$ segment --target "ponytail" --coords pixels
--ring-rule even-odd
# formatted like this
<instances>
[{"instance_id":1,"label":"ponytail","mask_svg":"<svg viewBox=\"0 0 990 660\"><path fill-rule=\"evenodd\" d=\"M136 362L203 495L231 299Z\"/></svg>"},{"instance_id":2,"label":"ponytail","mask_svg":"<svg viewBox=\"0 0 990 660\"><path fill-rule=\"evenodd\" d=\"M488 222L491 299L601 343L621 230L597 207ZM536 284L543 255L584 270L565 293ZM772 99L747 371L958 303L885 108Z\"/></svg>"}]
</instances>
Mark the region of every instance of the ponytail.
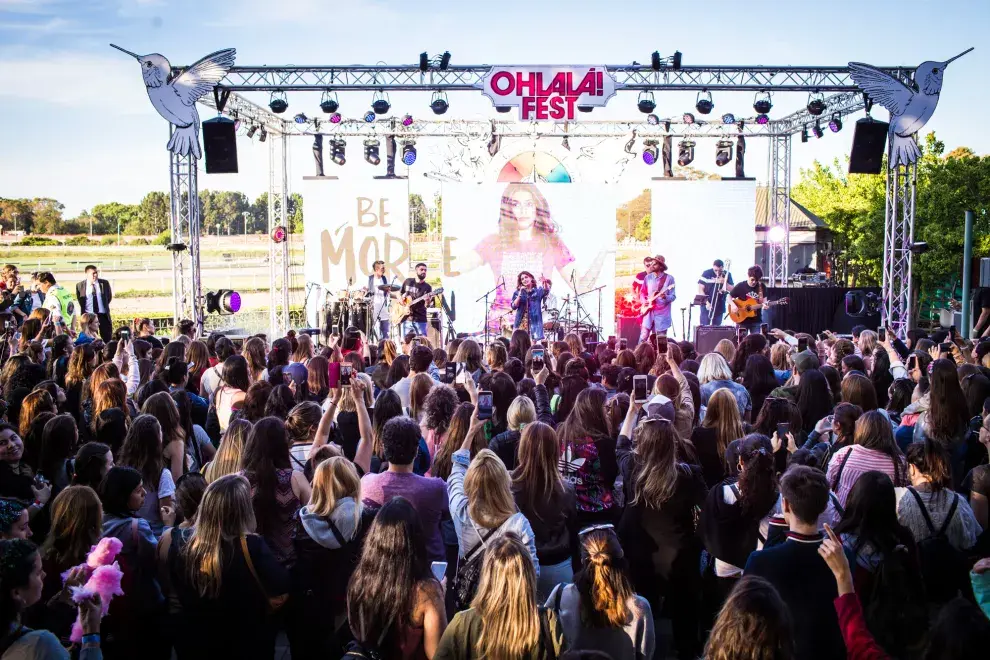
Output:
<instances>
[{"instance_id":1,"label":"ponytail","mask_svg":"<svg viewBox=\"0 0 990 660\"><path fill-rule=\"evenodd\" d=\"M740 491L740 504L744 514L762 518L770 511L777 501L779 492L776 478L774 458L769 439L765 435L753 433L747 436L742 440L739 451L739 457L743 465L738 478L738 487Z\"/></svg>"},{"instance_id":2,"label":"ponytail","mask_svg":"<svg viewBox=\"0 0 990 660\"><path fill-rule=\"evenodd\" d=\"M950 486L952 482L950 460L947 450L938 442L929 437L924 442L910 444L907 451L907 458L908 464L913 466L929 480L932 492L940 491Z\"/></svg>"},{"instance_id":3,"label":"ponytail","mask_svg":"<svg viewBox=\"0 0 990 660\"><path fill-rule=\"evenodd\" d=\"M575 584L581 596L581 619L588 627L621 628L629 622L630 614L627 601L635 594L628 576L628 565L621 546L612 529L592 530L581 535L582 549L582 568L575 578Z\"/></svg>"}]
</instances>

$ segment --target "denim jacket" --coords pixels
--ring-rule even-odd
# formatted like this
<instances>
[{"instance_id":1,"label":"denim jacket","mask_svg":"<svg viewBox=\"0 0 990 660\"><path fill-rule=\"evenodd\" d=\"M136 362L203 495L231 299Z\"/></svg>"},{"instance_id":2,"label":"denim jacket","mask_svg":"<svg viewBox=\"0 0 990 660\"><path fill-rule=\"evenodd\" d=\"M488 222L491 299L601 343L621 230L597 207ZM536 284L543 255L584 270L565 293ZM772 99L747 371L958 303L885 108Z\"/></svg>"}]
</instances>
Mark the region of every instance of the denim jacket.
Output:
<instances>
[{"instance_id":1,"label":"denim jacket","mask_svg":"<svg viewBox=\"0 0 990 660\"><path fill-rule=\"evenodd\" d=\"M516 309L514 327L518 328L522 323L524 313L528 311L528 320L530 332L542 337L542 300L548 295L548 290L543 287L537 287L531 290L517 289L513 294L511 306Z\"/></svg>"}]
</instances>

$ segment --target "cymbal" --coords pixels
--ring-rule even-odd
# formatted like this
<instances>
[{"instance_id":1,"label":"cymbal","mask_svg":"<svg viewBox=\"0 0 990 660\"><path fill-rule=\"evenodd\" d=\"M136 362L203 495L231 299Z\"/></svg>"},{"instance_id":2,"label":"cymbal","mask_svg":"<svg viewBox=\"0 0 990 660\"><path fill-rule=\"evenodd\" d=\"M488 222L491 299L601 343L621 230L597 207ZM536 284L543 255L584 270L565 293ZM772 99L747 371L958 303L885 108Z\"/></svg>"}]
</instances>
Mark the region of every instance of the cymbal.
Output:
<instances>
[{"instance_id":1,"label":"cymbal","mask_svg":"<svg viewBox=\"0 0 990 660\"><path fill-rule=\"evenodd\" d=\"M400 290L400 286L396 285L378 285L377 289L384 292L397 292Z\"/></svg>"}]
</instances>

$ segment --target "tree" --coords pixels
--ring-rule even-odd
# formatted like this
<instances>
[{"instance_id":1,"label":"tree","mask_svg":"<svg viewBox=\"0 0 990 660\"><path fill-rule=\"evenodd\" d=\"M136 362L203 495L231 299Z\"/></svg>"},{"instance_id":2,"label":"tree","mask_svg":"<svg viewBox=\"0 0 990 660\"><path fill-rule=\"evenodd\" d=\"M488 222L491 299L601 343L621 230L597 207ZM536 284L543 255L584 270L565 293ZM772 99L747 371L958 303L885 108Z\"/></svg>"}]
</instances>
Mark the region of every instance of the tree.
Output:
<instances>
[{"instance_id":1,"label":"tree","mask_svg":"<svg viewBox=\"0 0 990 660\"><path fill-rule=\"evenodd\" d=\"M616 210L617 233L620 239L625 237L634 233L638 225L644 217L651 213L651 207L652 201L650 189L644 189L638 196L627 202L619 206Z\"/></svg>"},{"instance_id":2,"label":"tree","mask_svg":"<svg viewBox=\"0 0 990 660\"><path fill-rule=\"evenodd\" d=\"M637 241L644 242L649 242L651 239L651 213L646 213L637 224L632 235Z\"/></svg>"},{"instance_id":3,"label":"tree","mask_svg":"<svg viewBox=\"0 0 990 660\"><path fill-rule=\"evenodd\" d=\"M0 198L0 226L5 231L21 230L29 234L34 222L34 215L33 208L29 201L25 199L6 199Z\"/></svg>"},{"instance_id":4,"label":"tree","mask_svg":"<svg viewBox=\"0 0 990 660\"><path fill-rule=\"evenodd\" d=\"M264 191L249 208L250 217L249 226L249 233L268 233L268 193ZM303 219L303 199L300 193L292 193L288 199L288 219L287 229L292 233L302 233L304 228ZM280 201L276 197L276 204Z\"/></svg>"},{"instance_id":5,"label":"tree","mask_svg":"<svg viewBox=\"0 0 990 660\"><path fill-rule=\"evenodd\" d=\"M156 191L147 193L138 206L136 217L131 218L123 233L131 235L157 235L169 229L171 212L170 196L163 192Z\"/></svg>"},{"instance_id":6,"label":"tree","mask_svg":"<svg viewBox=\"0 0 990 660\"><path fill-rule=\"evenodd\" d=\"M140 214L140 205L129 205L116 202L96 205L89 214L81 214L77 221L88 230L88 221L91 216L93 220L93 234L116 234L119 226L122 232L127 226L137 222Z\"/></svg>"}]
</instances>

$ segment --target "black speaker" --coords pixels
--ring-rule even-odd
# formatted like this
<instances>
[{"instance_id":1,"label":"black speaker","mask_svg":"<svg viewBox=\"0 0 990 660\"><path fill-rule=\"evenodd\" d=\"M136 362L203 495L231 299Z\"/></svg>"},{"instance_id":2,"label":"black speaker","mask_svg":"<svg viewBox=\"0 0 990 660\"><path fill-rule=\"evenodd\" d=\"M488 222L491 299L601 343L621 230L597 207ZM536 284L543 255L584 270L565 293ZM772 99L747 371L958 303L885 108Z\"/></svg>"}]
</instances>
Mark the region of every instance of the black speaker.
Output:
<instances>
[{"instance_id":1,"label":"black speaker","mask_svg":"<svg viewBox=\"0 0 990 660\"><path fill-rule=\"evenodd\" d=\"M875 121L869 118L864 118L856 121L849 165L849 173L878 174L882 171L882 162L885 151L886 141L889 124L885 122Z\"/></svg>"},{"instance_id":2,"label":"black speaker","mask_svg":"<svg viewBox=\"0 0 990 660\"><path fill-rule=\"evenodd\" d=\"M724 338L736 344L736 326L728 325L730 326L698 326L695 330L695 335L694 342L696 350L699 355L707 354L713 352L717 343Z\"/></svg>"},{"instance_id":3,"label":"black speaker","mask_svg":"<svg viewBox=\"0 0 990 660\"><path fill-rule=\"evenodd\" d=\"M640 334L642 321L640 317L618 317L617 322L618 338L625 338L627 341L627 348L634 349L638 343Z\"/></svg>"},{"instance_id":4,"label":"black speaker","mask_svg":"<svg viewBox=\"0 0 990 660\"><path fill-rule=\"evenodd\" d=\"M225 117L220 117L202 122L206 173L238 173L235 122Z\"/></svg>"}]
</instances>

